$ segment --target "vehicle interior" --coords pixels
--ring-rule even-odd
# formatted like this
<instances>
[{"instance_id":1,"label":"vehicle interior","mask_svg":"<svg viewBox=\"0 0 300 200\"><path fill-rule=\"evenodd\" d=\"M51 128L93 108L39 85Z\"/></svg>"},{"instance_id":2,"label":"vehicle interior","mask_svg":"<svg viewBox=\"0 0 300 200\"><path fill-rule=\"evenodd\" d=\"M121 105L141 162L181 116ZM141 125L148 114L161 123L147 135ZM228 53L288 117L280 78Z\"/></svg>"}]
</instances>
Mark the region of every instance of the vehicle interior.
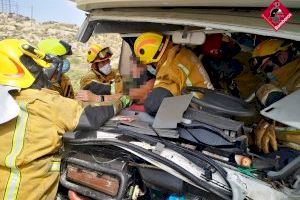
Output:
<instances>
[{"instance_id":1,"label":"vehicle interior","mask_svg":"<svg viewBox=\"0 0 300 200\"><path fill-rule=\"evenodd\" d=\"M155 118L143 112L134 110L125 110L108 122L99 131L86 133L77 132L68 134L64 137L64 150L66 155L62 169L61 187L65 190L72 190L81 195L94 199L241 199L264 199L268 194L270 199L299 198L300 192L300 154L299 150L300 124L300 85L295 86L291 91L287 85L279 88L281 92L277 100L268 105L262 103L257 95L258 89L264 84L273 83L269 75L250 66L252 53L258 44L269 39L278 39L290 44L293 54L293 73L284 74L290 83L300 78L300 6L294 1L283 2L292 7L290 11L294 16L277 32L260 16L263 5L256 8L249 3L245 8L235 2L238 8L202 7L153 7L147 8L122 6L118 8L117 3L106 7L106 1L101 4L96 1L76 1L79 8L89 12L77 36L79 41L86 42L92 34L119 33L123 39L119 67L120 72L125 78L130 76L132 49L136 37L145 32L159 32L169 36L174 44L184 46L194 52L202 63L210 77L214 90L192 87L186 87L181 96L165 99ZM229 56L226 60L227 65L222 69L219 59L204 55L203 47L210 36L220 36L228 38L238 46L238 50L234 48L228 50ZM261 118L275 126L278 148L265 154L258 150L253 139L254 130L259 126ZM205 94L203 99L193 98L193 91ZM254 0L252 5L260 5ZM283 136L287 131L289 136Z\"/></svg>"}]
</instances>

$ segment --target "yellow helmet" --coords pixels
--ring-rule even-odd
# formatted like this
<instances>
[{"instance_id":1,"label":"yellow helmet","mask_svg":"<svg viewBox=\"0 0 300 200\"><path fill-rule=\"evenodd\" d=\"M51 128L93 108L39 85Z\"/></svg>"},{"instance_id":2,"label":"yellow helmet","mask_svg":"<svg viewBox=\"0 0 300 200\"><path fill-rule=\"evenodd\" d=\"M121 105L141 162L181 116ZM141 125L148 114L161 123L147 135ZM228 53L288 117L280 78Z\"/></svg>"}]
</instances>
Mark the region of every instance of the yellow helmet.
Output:
<instances>
[{"instance_id":1,"label":"yellow helmet","mask_svg":"<svg viewBox=\"0 0 300 200\"><path fill-rule=\"evenodd\" d=\"M263 57L275 54L276 53L279 51L285 51L293 44L291 43L286 43L285 40L279 39L271 39L264 41L259 44L254 50L252 54L252 57Z\"/></svg>"},{"instance_id":2,"label":"yellow helmet","mask_svg":"<svg viewBox=\"0 0 300 200\"><path fill-rule=\"evenodd\" d=\"M24 40L10 39L6 39L1 41L0 42L0 85L4 85L21 88L27 88L31 86L35 80L34 76L31 72L35 66L47 68L50 67L50 64L42 60L43 58L43 53L39 51L37 55L37 49L31 52L23 48L26 47L31 47L28 42Z\"/></svg>"},{"instance_id":3,"label":"yellow helmet","mask_svg":"<svg viewBox=\"0 0 300 200\"><path fill-rule=\"evenodd\" d=\"M144 64L148 64L156 62L158 62L162 56L168 44L169 40L169 36L163 36L162 34L158 33L150 32L149 32L141 34L135 41L134 46L134 52L139 61Z\"/></svg>"},{"instance_id":4,"label":"yellow helmet","mask_svg":"<svg viewBox=\"0 0 300 200\"><path fill-rule=\"evenodd\" d=\"M72 54L71 45L66 42L62 40L60 40L53 38L49 38L47 39L41 40L38 44L38 48L48 54L59 56L70 55Z\"/></svg>"},{"instance_id":5,"label":"yellow helmet","mask_svg":"<svg viewBox=\"0 0 300 200\"><path fill-rule=\"evenodd\" d=\"M289 49L289 47L293 45L293 43L287 42L285 41L287 40L277 39L271 39L264 41L257 45L252 54L252 58L249 61L250 66L253 71L261 72L261 67L269 60L276 60L276 54L281 51L285 51Z\"/></svg>"},{"instance_id":6,"label":"yellow helmet","mask_svg":"<svg viewBox=\"0 0 300 200\"><path fill-rule=\"evenodd\" d=\"M112 54L113 55L109 47L107 47L103 48L103 47L97 44L92 44L94 45L91 45L87 53L87 62L92 63L97 62L101 62L111 58Z\"/></svg>"}]
</instances>

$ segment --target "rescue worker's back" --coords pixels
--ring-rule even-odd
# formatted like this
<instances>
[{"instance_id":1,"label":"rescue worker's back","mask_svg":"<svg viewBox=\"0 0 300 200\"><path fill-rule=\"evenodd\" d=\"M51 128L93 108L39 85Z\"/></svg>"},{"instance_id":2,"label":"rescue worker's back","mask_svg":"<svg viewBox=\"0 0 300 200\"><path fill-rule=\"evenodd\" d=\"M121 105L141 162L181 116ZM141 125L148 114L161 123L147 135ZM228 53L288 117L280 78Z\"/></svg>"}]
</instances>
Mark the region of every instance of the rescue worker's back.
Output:
<instances>
[{"instance_id":1,"label":"rescue worker's back","mask_svg":"<svg viewBox=\"0 0 300 200\"><path fill-rule=\"evenodd\" d=\"M21 112L18 117L4 124L0 125L0 175L1 173L0 196L1 199L28 199L54 199L56 194L59 178L59 167L60 161L57 153L61 144L61 137L65 132L74 130L78 124L80 116L83 110L82 106L77 102L60 96L58 92L44 89L40 90L26 89L15 95L17 101L21 108Z\"/></svg>"},{"instance_id":2,"label":"rescue worker's back","mask_svg":"<svg viewBox=\"0 0 300 200\"><path fill-rule=\"evenodd\" d=\"M68 131L81 130L96 130L121 109L123 105L120 101L116 101L113 105L101 106L96 105L84 107L80 102L68 98L62 97L57 91L39 88L47 86L42 83L48 84L50 80L46 73L42 74L49 69L49 65L42 60L47 56L40 52L39 57L33 56L37 49L26 54L22 48L30 45L25 41L12 39L0 41L0 61L1 65L0 76L0 91L1 97L0 114L9 116L0 118L0 199L18 200L28 199L32 200L49 199L55 199L56 194L59 182L60 168L60 162L59 151L63 134ZM20 58L25 58L31 60L30 65L21 62ZM20 74L13 74L14 70ZM4 108L9 105L11 109ZM7 52L2 50L7 48Z\"/></svg>"}]
</instances>

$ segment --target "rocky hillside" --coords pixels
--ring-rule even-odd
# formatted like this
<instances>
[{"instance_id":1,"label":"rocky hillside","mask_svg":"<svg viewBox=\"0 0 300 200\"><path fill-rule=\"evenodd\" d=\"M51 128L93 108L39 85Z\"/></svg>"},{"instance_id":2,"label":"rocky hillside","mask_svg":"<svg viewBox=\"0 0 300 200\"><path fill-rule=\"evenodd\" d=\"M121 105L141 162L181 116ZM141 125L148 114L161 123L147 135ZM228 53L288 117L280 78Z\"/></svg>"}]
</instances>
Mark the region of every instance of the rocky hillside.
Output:
<instances>
[{"instance_id":1,"label":"rocky hillside","mask_svg":"<svg viewBox=\"0 0 300 200\"><path fill-rule=\"evenodd\" d=\"M114 54L112 61L112 65L117 68L118 64L118 59L120 54L121 40L120 36L117 34L109 34L93 35L87 43L81 43L75 40L75 36L80 27L70 24L66 24L54 22L48 22L40 23L20 15L12 14L0 13L0 39L11 38L25 39L35 45L41 40L47 38L52 37L64 40L68 42L72 45L73 55L68 58L71 62L71 70L67 73L72 79L73 84L76 90L78 87L78 82L81 76L87 71L89 66L86 61L86 53L88 48L90 44L97 43L102 45L111 47Z\"/></svg>"}]
</instances>

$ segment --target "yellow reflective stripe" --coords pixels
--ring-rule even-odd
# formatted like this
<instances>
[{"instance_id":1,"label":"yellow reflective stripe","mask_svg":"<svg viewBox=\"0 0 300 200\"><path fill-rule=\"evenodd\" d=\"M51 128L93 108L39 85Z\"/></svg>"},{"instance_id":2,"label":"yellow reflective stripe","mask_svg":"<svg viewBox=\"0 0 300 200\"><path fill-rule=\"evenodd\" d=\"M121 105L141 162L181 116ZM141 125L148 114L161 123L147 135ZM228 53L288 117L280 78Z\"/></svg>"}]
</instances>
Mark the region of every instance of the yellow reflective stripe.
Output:
<instances>
[{"instance_id":1,"label":"yellow reflective stripe","mask_svg":"<svg viewBox=\"0 0 300 200\"><path fill-rule=\"evenodd\" d=\"M111 85L111 92L110 90L111 94L115 94L116 92L116 85L114 81Z\"/></svg>"},{"instance_id":2,"label":"yellow reflective stripe","mask_svg":"<svg viewBox=\"0 0 300 200\"><path fill-rule=\"evenodd\" d=\"M59 172L60 170L60 166L61 162L59 161L52 161L52 162L51 166L50 171L55 172Z\"/></svg>"},{"instance_id":3,"label":"yellow reflective stripe","mask_svg":"<svg viewBox=\"0 0 300 200\"><path fill-rule=\"evenodd\" d=\"M186 77L188 77L190 73L187 67L186 68L183 64L179 63L177 66L185 73Z\"/></svg>"},{"instance_id":4,"label":"yellow reflective stripe","mask_svg":"<svg viewBox=\"0 0 300 200\"><path fill-rule=\"evenodd\" d=\"M197 98L200 98L199 94L195 92L192 92L193 96Z\"/></svg>"},{"instance_id":5,"label":"yellow reflective stripe","mask_svg":"<svg viewBox=\"0 0 300 200\"><path fill-rule=\"evenodd\" d=\"M28 118L27 107L26 109L27 104L23 102L22 101L19 105L21 110L19 115L17 119L17 123L16 126L12 143L12 147L10 152L6 157L5 163L6 167L10 168L10 175L6 187L4 199L7 200L11 200L16 199L18 191L21 178L21 174L20 171L16 165L16 162L17 158L21 152L23 147L27 120Z\"/></svg>"},{"instance_id":6,"label":"yellow reflective stripe","mask_svg":"<svg viewBox=\"0 0 300 200\"><path fill-rule=\"evenodd\" d=\"M186 85L188 86L192 86L192 82L191 81L187 76L186 81Z\"/></svg>"},{"instance_id":7,"label":"yellow reflective stripe","mask_svg":"<svg viewBox=\"0 0 300 200\"><path fill-rule=\"evenodd\" d=\"M154 84L156 87L159 83L160 84L161 81L157 79L156 79Z\"/></svg>"},{"instance_id":8,"label":"yellow reflective stripe","mask_svg":"<svg viewBox=\"0 0 300 200\"><path fill-rule=\"evenodd\" d=\"M183 65L184 64L179 63L177 66L183 71L186 76L186 86L193 86L191 79L189 77L190 72L189 72L188 68ZM198 98L199 98L199 96L196 92L192 92L193 96L194 96Z\"/></svg>"},{"instance_id":9,"label":"yellow reflective stripe","mask_svg":"<svg viewBox=\"0 0 300 200\"><path fill-rule=\"evenodd\" d=\"M183 64L179 63L177 66L182 70L186 77L186 85L188 86L192 86L192 82L189 77L189 73L190 73L187 67L186 68Z\"/></svg>"}]
</instances>

